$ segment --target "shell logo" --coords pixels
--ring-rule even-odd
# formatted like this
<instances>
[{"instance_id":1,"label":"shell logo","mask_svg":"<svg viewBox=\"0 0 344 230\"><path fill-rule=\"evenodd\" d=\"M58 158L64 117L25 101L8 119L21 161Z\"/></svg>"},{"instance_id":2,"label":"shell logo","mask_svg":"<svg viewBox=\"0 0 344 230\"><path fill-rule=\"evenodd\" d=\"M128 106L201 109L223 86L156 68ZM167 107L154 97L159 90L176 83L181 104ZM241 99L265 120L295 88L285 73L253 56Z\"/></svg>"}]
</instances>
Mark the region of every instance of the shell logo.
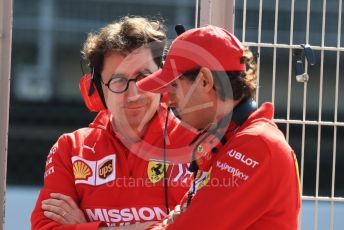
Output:
<instances>
[{"instance_id":1,"label":"shell logo","mask_svg":"<svg viewBox=\"0 0 344 230\"><path fill-rule=\"evenodd\" d=\"M73 172L76 180L77 179L85 179L87 180L91 175L92 177L92 171L90 167L87 164L80 160L78 160L73 163Z\"/></svg>"}]
</instances>

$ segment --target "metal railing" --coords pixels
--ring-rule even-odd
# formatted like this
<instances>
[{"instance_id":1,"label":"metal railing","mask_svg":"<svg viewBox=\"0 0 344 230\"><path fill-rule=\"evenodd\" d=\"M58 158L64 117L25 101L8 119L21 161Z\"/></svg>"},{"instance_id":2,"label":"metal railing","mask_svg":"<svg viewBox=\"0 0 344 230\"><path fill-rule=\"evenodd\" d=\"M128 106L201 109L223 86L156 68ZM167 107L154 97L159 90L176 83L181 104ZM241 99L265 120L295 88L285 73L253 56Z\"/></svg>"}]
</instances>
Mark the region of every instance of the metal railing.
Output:
<instances>
[{"instance_id":1,"label":"metal railing","mask_svg":"<svg viewBox=\"0 0 344 230\"><path fill-rule=\"evenodd\" d=\"M293 61L293 53L294 49L300 49L300 45L294 43L294 24L295 0L290 0L290 21L289 44L278 43L278 35L279 15L280 9L279 4L280 0L271 1L267 1L275 5L275 17L273 33L273 42L269 43L264 43L260 40L264 31L262 27L262 19L264 16L264 0L259 0L258 17L258 26L256 29L258 37L256 42L248 40L246 32L247 30L246 18L248 13L246 9L249 1L243 0L243 5L242 9L243 13L241 35L244 44L250 47L256 47L259 54L262 48L272 49L273 56L272 69L272 88L271 101L275 104L276 88L276 59L278 58L276 53L278 49L289 49L288 60L288 67L287 102L285 119L275 119L275 123L286 124L286 137L289 142L290 136L290 125L300 125L302 126L300 170L302 199L315 201L313 229L318 229L318 201L324 201L331 202L330 217L330 224L329 229L334 229L334 202L343 202L344 198L335 196L336 180L336 167L337 153L338 133L337 135L338 128L344 126L344 121L338 121L340 66L340 54L344 51L344 47L341 46L341 32L342 0L338 0L337 17L338 15L337 38L337 44L335 47L331 46L327 46L325 41L327 12L327 0L321 0L322 4L322 18L320 27L322 31L318 34L321 36L320 45L310 46L314 51L318 51L320 58L317 65L320 65L318 87L319 85L319 97L316 99L311 97L311 100L318 100L318 120L307 120L307 104L310 99L307 98L309 86L307 81L303 82L302 119L296 120L291 118L290 114L293 107L291 102L292 92L292 83L294 76L293 70L294 66ZM306 128L309 126L317 126L316 155L315 192L313 196L306 196L303 191L304 185ZM336 52L335 71L334 106L334 117L332 121L323 120L322 115L324 112L323 105L324 91L324 74L325 52ZM332 154L332 160L331 191L329 197L323 197L319 195L319 184L320 172L321 154ZM333 127L333 133L332 152L321 152L322 130L323 126L329 126ZM307 0L305 37L304 44L310 44L310 24L312 11L312 0ZM308 74L309 68L307 64L307 60L305 60L304 69L305 73ZM258 83L261 76L260 71L260 62L258 59ZM256 98L260 100L260 92L258 87ZM242 20L237 17L236 20ZM320 1L313 1L319 3Z\"/></svg>"}]
</instances>

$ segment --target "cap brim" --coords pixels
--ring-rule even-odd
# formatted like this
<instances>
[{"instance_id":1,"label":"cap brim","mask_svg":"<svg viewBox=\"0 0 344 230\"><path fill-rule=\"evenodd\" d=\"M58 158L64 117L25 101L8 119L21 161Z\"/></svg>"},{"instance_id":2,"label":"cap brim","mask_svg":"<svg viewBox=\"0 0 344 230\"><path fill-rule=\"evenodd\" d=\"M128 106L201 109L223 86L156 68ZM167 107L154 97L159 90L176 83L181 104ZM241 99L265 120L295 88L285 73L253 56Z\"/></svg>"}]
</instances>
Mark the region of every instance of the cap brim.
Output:
<instances>
[{"instance_id":1,"label":"cap brim","mask_svg":"<svg viewBox=\"0 0 344 230\"><path fill-rule=\"evenodd\" d=\"M137 81L137 85L141 90L156 93L162 93L167 91L167 87L175 78L173 77L173 73L168 73L170 72L165 70L161 69L151 74L138 82Z\"/></svg>"}]
</instances>

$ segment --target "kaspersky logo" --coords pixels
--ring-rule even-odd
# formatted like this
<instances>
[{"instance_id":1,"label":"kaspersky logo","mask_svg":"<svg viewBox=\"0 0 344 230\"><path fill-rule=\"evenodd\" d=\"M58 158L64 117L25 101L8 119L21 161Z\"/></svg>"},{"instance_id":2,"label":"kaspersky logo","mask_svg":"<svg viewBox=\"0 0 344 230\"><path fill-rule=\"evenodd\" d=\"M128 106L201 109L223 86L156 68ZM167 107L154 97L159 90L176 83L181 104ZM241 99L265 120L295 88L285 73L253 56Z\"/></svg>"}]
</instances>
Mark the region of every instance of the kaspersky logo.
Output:
<instances>
[{"instance_id":1,"label":"kaspersky logo","mask_svg":"<svg viewBox=\"0 0 344 230\"><path fill-rule=\"evenodd\" d=\"M116 162L116 156L117 155L113 154L96 161L87 160L81 157L77 156L72 157L73 171L75 180L75 184L86 184L95 186L104 184L111 181L114 181L116 177L116 172L115 168Z\"/></svg>"}]
</instances>

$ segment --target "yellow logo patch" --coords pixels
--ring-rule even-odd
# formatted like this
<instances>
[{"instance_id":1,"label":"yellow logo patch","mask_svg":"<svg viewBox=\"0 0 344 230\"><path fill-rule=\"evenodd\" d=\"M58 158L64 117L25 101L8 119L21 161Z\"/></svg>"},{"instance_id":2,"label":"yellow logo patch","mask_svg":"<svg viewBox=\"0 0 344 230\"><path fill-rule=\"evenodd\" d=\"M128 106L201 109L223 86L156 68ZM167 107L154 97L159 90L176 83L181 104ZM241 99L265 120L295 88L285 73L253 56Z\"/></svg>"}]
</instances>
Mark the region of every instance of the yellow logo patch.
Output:
<instances>
[{"instance_id":1,"label":"yellow logo patch","mask_svg":"<svg viewBox=\"0 0 344 230\"><path fill-rule=\"evenodd\" d=\"M200 153L204 153L204 147L202 145L198 145L197 147L197 151Z\"/></svg>"},{"instance_id":2,"label":"yellow logo patch","mask_svg":"<svg viewBox=\"0 0 344 230\"><path fill-rule=\"evenodd\" d=\"M91 175L92 177L92 171L90 167L82 161L80 160L78 160L73 163L73 172L76 180L77 179L85 179L87 180Z\"/></svg>"},{"instance_id":3,"label":"yellow logo patch","mask_svg":"<svg viewBox=\"0 0 344 230\"><path fill-rule=\"evenodd\" d=\"M152 183L155 183L161 180L164 176L164 163L162 162L150 161L147 168L147 173L148 177ZM166 167L166 171L167 171L169 164L167 163L165 163Z\"/></svg>"},{"instance_id":4,"label":"yellow logo patch","mask_svg":"<svg viewBox=\"0 0 344 230\"><path fill-rule=\"evenodd\" d=\"M205 186L209 182L212 168L209 168L211 169L207 172L206 173L205 175L200 175L201 178L199 178L200 182L199 183L198 189L196 190L198 190ZM201 177L204 176L203 178Z\"/></svg>"}]
</instances>

